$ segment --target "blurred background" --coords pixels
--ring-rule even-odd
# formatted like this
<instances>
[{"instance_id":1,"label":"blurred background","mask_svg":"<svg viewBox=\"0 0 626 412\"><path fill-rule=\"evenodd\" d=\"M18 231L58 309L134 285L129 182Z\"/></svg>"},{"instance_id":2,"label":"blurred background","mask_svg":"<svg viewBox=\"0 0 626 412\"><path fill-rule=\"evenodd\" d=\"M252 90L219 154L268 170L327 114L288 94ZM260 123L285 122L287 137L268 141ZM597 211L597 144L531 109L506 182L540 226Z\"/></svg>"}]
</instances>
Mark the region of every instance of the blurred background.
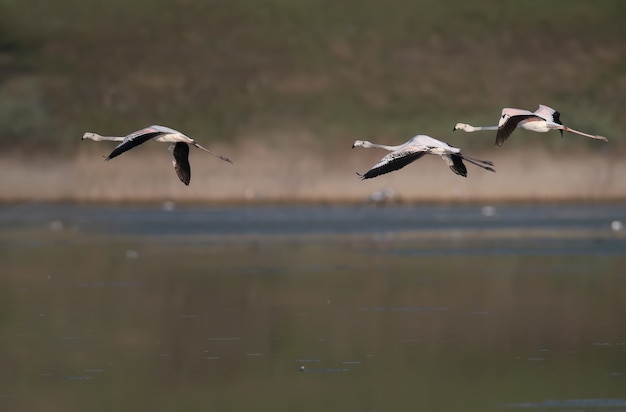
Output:
<instances>
[{"instance_id":1,"label":"blurred background","mask_svg":"<svg viewBox=\"0 0 626 412\"><path fill-rule=\"evenodd\" d=\"M626 2L619 0L448 0L0 0L0 411L415 411L616 411L625 409L626 345L626 257L625 204ZM468 178L455 176L441 160L431 155L396 172L361 182L354 172L365 172L387 152L350 148L356 138L395 146L418 134L427 134L461 148L465 154L495 162L496 174L468 165ZM235 162L232 166L191 147L192 184L184 186L173 171L165 144L148 142L109 162L102 161L116 143L79 140L85 131L121 136L152 124L171 126ZM452 132L456 122L496 126L503 106L535 110L540 103L559 109L563 123L575 129L608 137L607 143L572 134L516 132L502 147L494 147L495 132Z\"/></svg>"},{"instance_id":2,"label":"blurred background","mask_svg":"<svg viewBox=\"0 0 626 412\"><path fill-rule=\"evenodd\" d=\"M377 1L275 0L246 1L150 0L97 2L69 0L0 1L0 139L2 163L14 176L4 179L3 200L28 198L96 200L158 199L175 196L182 200L240 200L249 198L333 200L358 199L382 185L392 185L408 197L417 175L460 187L451 194L421 193L432 200L484 198L523 199L529 196L541 198L624 198L624 189L616 189L609 176L624 169L619 155L624 149L624 89L626 85L626 5L620 1L461 1L399 0L383 5ZM389 144L398 144L421 132L496 162L499 178L472 167L468 180L460 182L440 162L430 159L401 172L365 184L355 180L354 171L367 171L383 154L376 151L349 150L354 139L361 138ZM85 131L122 136L152 123L173 127L235 160L234 168L192 151L191 162L194 172L190 189L180 185L170 168L165 145L150 144L107 165L98 161L114 144L78 141ZM484 125L496 125L502 106L535 110L539 103L551 106L562 112L561 121L576 129L609 137L609 144L569 134L562 140L556 132L543 135L518 130L502 149L494 150L495 132L451 133L456 122ZM562 176L576 174L571 188L563 189ZM514 179L521 182L521 190L506 189ZM543 191L534 184L540 177L547 183ZM490 190L480 189L488 179L493 183Z\"/></svg>"},{"instance_id":3,"label":"blurred background","mask_svg":"<svg viewBox=\"0 0 626 412\"><path fill-rule=\"evenodd\" d=\"M397 145L418 133L428 134L471 152L490 156L507 179L537 179L514 160L542 155L532 169L562 177L564 164L590 177L589 188L602 184L608 197L623 197L624 191L593 179L593 174L609 174L606 164L617 162L625 143L622 135L626 122L621 114L626 83L626 6L620 1L460 1L398 0L383 6L377 1L273 0L244 1L152 0L95 2L87 1L1 0L0 7L0 137L5 167L15 170L28 159L26 170L5 181L4 200L34 197L91 200L176 197L206 201L262 197L323 199L360 198L378 185L396 185L402 192L420 174L455 181L440 164L412 166L413 174L406 184L401 177L387 176L368 186L352 179L354 170L365 171L383 154L348 150L356 137ZM79 143L85 130L112 135L124 135L151 124L168 125L233 158L237 167L218 164L197 152L190 155L195 178L190 189L182 188L169 168L166 148L155 144L105 167L98 161L111 150L112 144ZM451 134L453 125L461 121L476 125L496 125L502 106L535 110L540 103L557 108L565 125L609 138L609 145L572 134L561 140L556 132L545 135L519 131L500 151L493 150L494 132ZM528 195L547 197L555 188L538 193L501 191L504 181L482 197L522 198ZM556 197L598 197L579 187L584 195L568 190ZM478 186L456 192L450 199L469 198ZM477 169L472 174L491 179Z\"/></svg>"}]
</instances>

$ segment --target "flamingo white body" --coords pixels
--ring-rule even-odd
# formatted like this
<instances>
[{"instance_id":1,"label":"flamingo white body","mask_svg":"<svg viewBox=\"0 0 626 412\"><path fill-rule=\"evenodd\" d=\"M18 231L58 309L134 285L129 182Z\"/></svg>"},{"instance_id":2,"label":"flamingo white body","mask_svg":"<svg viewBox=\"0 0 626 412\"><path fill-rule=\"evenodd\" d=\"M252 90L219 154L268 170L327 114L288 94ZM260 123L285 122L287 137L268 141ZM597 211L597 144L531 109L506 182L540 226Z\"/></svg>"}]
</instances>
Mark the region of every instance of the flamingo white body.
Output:
<instances>
[{"instance_id":1,"label":"flamingo white body","mask_svg":"<svg viewBox=\"0 0 626 412\"><path fill-rule=\"evenodd\" d=\"M466 132L472 132L484 130L497 130L495 145L501 146L513 132L517 127L530 131L544 133L553 130L559 130L562 136L564 131L603 141L608 141L607 137L589 134L575 130L563 125L560 119L560 113L553 108L543 105L539 105L538 109L534 112L522 109L510 108L503 108L498 126L473 126L463 123L457 123L453 130L462 130Z\"/></svg>"},{"instance_id":2,"label":"flamingo white body","mask_svg":"<svg viewBox=\"0 0 626 412\"><path fill-rule=\"evenodd\" d=\"M104 159L108 161L137 146L149 140L160 142L170 143L168 150L170 154L174 168L179 178L185 185L189 185L191 177L191 170L188 158L190 144L210 154L230 163L233 163L229 158L213 153L179 131L163 126L153 125L148 127L134 132L125 136L103 136L96 133L86 132L83 136L81 140L89 139L96 141L113 141L122 142Z\"/></svg>"},{"instance_id":3,"label":"flamingo white body","mask_svg":"<svg viewBox=\"0 0 626 412\"><path fill-rule=\"evenodd\" d=\"M400 169L427 154L440 156L455 174L465 177L467 176L467 170L463 162L465 160L477 166L490 171L495 172L492 162L469 157L462 154L460 149L426 135L416 135L402 145L392 146L377 144L362 140L356 140L352 147L375 148L380 148L392 152L385 156L365 174L359 175L363 179L368 179Z\"/></svg>"}]
</instances>

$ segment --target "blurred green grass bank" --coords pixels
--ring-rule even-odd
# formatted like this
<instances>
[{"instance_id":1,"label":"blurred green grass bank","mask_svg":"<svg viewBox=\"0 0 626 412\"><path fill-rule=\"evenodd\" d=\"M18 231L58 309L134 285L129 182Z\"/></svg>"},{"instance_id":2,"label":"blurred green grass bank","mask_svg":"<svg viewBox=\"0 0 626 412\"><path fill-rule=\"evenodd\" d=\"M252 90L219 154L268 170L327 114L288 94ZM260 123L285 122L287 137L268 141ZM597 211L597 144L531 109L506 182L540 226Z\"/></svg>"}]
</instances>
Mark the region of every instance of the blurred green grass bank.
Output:
<instances>
[{"instance_id":1,"label":"blurred green grass bank","mask_svg":"<svg viewBox=\"0 0 626 412\"><path fill-rule=\"evenodd\" d=\"M247 199L344 200L362 199L382 186L391 186L406 198L418 201L565 199L600 200L626 198L618 178L624 169L626 81L626 1L465 1L396 0L389 3L371 0L214 0L111 0L107 2L68 0L0 0L0 170L3 174L2 201L31 199L108 201L177 199L194 201ZM497 175L471 170L468 179L457 179L437 160L423 160L406 170L361 183L353 173L366 171L383 155L378 151L350 150L355 138L396 145L419 133L428 134L496 163ZM121 136L153 123L173 127L232 158L236 165L219 165L191 150L192 184L184 188L173 174L165 147L150 143L106 164L100 160L113 146L108 143L79 142L84 131ZM495 132L451 132L456 121L485 126L497 124L502 106L535 110L540 103L559 109L562 121L572 128L609 137L608 144L572 134L518 132L501 148L494 148Z\"/></svg>"},{"instance_id":2,"label":"blurred green grass bank","mask_svg":"<svg viewBox=\"0 0 626 412\"><path fill-rule=\"evenodd\" d=\"M561 110L563 123L610 137L612 148L622 147L626 120L619 114L625 103L626 69L626 3L619 1L461 1L399 0L383 3L372 0L243 0L221 1L185 0L90 1L2 0L0 4L0 143L6 147L33 146L58 149L76 147L75 140L87 129L122 134L152 123L168 124L189 133L227 142L262 135L276 135L280 139L299 131L329 144L346 135L397 136L401 140L419 132L444 136L457 121L479 124L495 124L502 106L535 109L540 102ZM464 146L491 147L491 139L467 138ZM573 139L571 144L594 149L602 146L582 139ZM511 145L524 145L523 139L513 139Z\"/></svg>"}]
</instances>

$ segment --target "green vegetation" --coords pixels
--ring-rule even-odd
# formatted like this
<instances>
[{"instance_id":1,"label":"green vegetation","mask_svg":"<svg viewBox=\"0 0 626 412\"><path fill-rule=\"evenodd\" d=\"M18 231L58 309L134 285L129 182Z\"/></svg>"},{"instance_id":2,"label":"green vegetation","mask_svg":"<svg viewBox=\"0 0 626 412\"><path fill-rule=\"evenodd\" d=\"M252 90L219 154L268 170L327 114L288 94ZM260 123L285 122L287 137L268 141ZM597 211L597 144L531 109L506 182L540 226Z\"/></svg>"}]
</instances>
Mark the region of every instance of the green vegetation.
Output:
<instances>
[{"instance_id":1,"label":"green vegetation","mask_svg":"<svg viewBox=\"0 0 626 412\"><path fill-rule=\"evenodd\" d=\"M228 141L263 135L291 136L302 131L328 141L364 136L395 136L400 140L421 131L445 139L456 121L493 125L503 105L533 109L540 103L552 105L563 113L562 120L576 128L608 136L613 147L626 144L620 132L626 128L626 122L620 112L625 103L626 69L626 3L619 0L526 1L504 0L459 1L399 0L384 3L373 0L235 0L211 2L202 0L111 0L103 3L78 0L0 0L0 145L7 147L15 140L48 148L72 147L85 130L120 134L154 122L173 126L189 134ZM488 139L467 139L470 146L492 145ZM602 147L586 139L574 139L579 147ZM509 145L524 145L523 139L512 139Z\"/></svg>"}]
</instances>

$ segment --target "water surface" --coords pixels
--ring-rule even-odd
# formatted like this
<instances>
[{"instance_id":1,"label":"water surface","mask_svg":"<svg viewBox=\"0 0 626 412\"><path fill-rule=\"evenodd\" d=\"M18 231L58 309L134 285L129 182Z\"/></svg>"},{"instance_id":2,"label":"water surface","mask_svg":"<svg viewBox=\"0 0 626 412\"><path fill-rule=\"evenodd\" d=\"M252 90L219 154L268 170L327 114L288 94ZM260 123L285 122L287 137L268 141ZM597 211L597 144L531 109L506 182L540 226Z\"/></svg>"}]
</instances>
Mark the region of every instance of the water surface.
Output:
<instances>
[{"instance_id":1,"label":"water surface","mask_svg":"<svg viewBox=\"0 0 626 412\"><path fill-rule=\"evenodd\" d=\"M0 207L0 410L103 410L407 411L626 410L626 319L626 234L613 223L626 220L626 205L414 206L371 207L367 206L191 207L86 206L25 204Z\"/></svg>"}]
</instances>

